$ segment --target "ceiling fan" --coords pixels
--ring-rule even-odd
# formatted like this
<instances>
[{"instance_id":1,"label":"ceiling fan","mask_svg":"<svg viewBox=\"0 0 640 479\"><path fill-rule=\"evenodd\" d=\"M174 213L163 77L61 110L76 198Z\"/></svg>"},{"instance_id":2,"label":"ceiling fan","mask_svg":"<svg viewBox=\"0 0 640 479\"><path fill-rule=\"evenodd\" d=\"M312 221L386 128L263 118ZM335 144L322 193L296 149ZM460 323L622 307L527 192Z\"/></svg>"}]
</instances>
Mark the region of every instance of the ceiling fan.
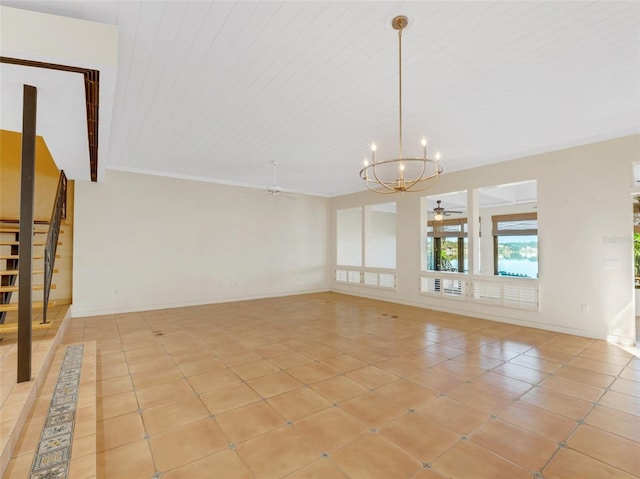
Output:
<instances>
[{"instance_id":1,"label":"ceiling fan","mask_svg":"<svg viewBox=\"0 0 640 479\"><path fill-rule=\"evenodd\" d=\"M281 193L283 192L283 188L277 185L277 167L278 163L275 161L270 162L273 166L273 182L271 186L267 188L267 192L274 196L276 196Z\"/></svg>"},{"instance_id":2,"label":"ceiling fan","mask_svg":"<svg viewBox=\"0 0 640 479\"><path fill-rule=\"evenodd\" d=\"M279 186L277 182L277 171L278 161L272 161L271 163L273 167L273 181L272 185L266 188L265 196L270 195L276 198L276 203L278 197L283 197L289 199L297 199L295 195L289 192L285 191L283 187Z\"/></svg>"},{"instance_id":3,"label":"ceiling fan","mask_svg":"<svg viewBox=\"0 0 640 479\"><path fill-rule=\"evenodd\" d=\"M443 216L448 216L452 214L462 214L462 211L447 210L441 206L441 200L436 201L437 205L433 210L435 214L434 220L435 219L436 221L440 221L445 217Z\"/></svg>"}]
</instances>

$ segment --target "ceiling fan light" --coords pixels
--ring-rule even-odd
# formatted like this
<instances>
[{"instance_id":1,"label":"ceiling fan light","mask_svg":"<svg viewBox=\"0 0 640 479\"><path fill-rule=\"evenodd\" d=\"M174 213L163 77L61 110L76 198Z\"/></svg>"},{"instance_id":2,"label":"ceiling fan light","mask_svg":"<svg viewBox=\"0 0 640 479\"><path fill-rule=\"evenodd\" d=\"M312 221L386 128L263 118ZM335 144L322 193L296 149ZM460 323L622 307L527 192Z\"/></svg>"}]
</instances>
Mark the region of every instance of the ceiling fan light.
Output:
<instances>
[{"instance_id":1,"label":"ceiling fan light","mask_svg":"<svg viewBox=\"0 0 640 479\"><path fill-rule=\"evenodd\" d=\"M435 214L434 219L437 221L442 221L443 219L443 214L438 212L438 213Z\"/></svg>"}]
</instances>

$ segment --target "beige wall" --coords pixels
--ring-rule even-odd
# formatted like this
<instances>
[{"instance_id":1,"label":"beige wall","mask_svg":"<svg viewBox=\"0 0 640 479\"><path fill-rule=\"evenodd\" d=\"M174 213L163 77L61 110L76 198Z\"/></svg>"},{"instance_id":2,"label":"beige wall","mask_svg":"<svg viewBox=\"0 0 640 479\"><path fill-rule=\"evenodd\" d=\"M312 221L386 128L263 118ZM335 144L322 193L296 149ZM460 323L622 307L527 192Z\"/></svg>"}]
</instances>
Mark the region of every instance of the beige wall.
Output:
<instances>
[{"instance_id":1,"label":"beige wall","mask_svg":"<svg viewBox=\"0 0 640 479\"><path fill-rule=\"evenodd\" d=\"M21 133L0 130L0 219L18 219L20 214L20 191ZM67 207L67 218L62 227L62 233L59 240L62 244L58 246L55 267L58 271L52 278L56 288L51 291L50 298L59 304L71 302L72 295L73 229L73 212L74 186L72 180L68 184ZM39 136L36 139L36 164L34 216L37 220L50 220L60 174L43 138ZM43 269L43 259L34 260L34 269ZM43 280L43 275L35 275L33 284L41 284ZM37 291L33 293L35 301L41 299L43 293ZM35 247L35 254L42 254L42 247ZM17 295L12 295L12 302L17 302ZM45 238L38 236L37 240L44 241Z\"/></svg>"},{"instance_id":2,"label":"beige wall","mask_svg":"<svg viewBox=\"0 0 640 479\"><path fill-rule=\"evenodd\" d=\"M390 199L365 192L328 199L302 196L295 200L265 196L260 190L110 171L104 184L76 183L76 206L73 315L77 316L236 300L330 289L341 292L586 336L630 342L635 339L632 252L632 163L640 159L640 136L636 135L444 175L429 195L536 179L538 192L540 310L536 312L431 297L419 294L421 213L419 195L407 194L397 197L397 291L391 291L334 283L336 209L386 202Z\"/></svg>"},{"instance_id":3,"label":"beige wall","mask_svg":"<svg viewBox=\"0 0 640 479\"><path fill-rule=\"evenodd\" d=\"M426 296L418 293L420 270L420 194L406 194L398 197L397 267L397 291L387 291L332 282L332 289L347 293L503 321L593 337L631 342L635 339L631 194L633 190L632 163L640 160L640 134L622 138L452 173L445 174L434 188L423 194L428 196L463 190L536 179L538 191L539 272L540 312L532 312ZM329 261L335 269L335 210L344 208L388 201L388 196L381 197L369 191L332 198L331 243L332 249ZM583 305L588 305L589 312L583 312Z\"/></svg>"},{"instance_id":4,"label":"beige wall","mask_svg":"<svg viewBox=\"0 0 640 479\"><path fill-rule=\"evenodd\" d=\"M274 197L261 190L108 170L105 183L76 182L76 206L75 210L73 316L81 316L172 307L328 290L328 247L329 199L302 195Z\"/></svg>"}]
</instances>

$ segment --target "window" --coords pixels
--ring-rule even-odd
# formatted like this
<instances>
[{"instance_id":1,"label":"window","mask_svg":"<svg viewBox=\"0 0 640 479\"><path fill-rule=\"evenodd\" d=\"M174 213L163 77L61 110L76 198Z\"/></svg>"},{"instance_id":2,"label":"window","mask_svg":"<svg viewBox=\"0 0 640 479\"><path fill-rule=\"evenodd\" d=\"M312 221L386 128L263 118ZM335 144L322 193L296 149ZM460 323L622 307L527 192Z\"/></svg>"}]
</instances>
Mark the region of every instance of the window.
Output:
<instances>
[{"instance_id":1,"label":"window","mask_svg":"<svg viewBox=\"0 0 640 479\"><path fill-rule=\"evenodd\" d=\"M468 272L468 251L467 222L466 218L461 218L457 219L447 219L439 221L429 221L427 225L427 243L426 248L427 266L427 270L458 272Z\"/></svg>"},{"instance_id":2,"label":"window","mask_svg":"<svg viewBox=\"0 0 640 479\"><path fill-rule=\"evenodd\" d=\"M477 189L479 224L471 240L475 248L474 273L493 276L498 275L513 277L538 278L538 228L536 211L537 205L537 180L530 180L521 182L502 184Z\"/></svg>"},{"instance_id":3,"label":"window","mask_svg":"<svg viewBox=\"0 0 640 479\"><path fill-rule=\"evenodd\" d=\"M640 290L640 195L634 195L633 209L634 233L634 268L635 288ZM640 172L635 167L633 172L637 172L636 183L640 183Z\"/></svg>"},{"instance_id":4,"label":"window","mask_svg":"<svg viewBox=\"0 0 640 479\"><path fill-rule=\"evenodd\" d=\"M504 276L534 278L538 278L538 252L537 213L521 213L506 215L492 215L494 247L494 274Z\"/></svg>"},{"instance_id":5,"label":"window","mask_svg":"<svg viewBox=\"0 0 640 479\"><path fill-rule=\"evenodd\" d=\"M421 203L423 225L427 225L423 230L422 264L421 269L425 271L444 271L465 273L469 271L467 210L467 190L442 194L435 196L423 197Z\"/></svg>"}]
</instances>

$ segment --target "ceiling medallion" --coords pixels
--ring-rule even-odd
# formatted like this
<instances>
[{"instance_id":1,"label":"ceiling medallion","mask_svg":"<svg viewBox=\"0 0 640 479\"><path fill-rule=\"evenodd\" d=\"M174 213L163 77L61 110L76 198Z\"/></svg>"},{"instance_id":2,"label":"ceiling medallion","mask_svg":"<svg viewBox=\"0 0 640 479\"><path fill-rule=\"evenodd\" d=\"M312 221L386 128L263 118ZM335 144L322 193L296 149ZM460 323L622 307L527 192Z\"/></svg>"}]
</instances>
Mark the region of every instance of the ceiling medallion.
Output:
<instances>
[{"instance_id":1,"label":"ceiling medallion","mask_svg":"<svg viewBox=\"0 0 640 479\"><path fill-rule=\"evenodd\" d=\"M360 171L360 176L365 182L368 189L376 193L387 194L423 191L435 185L443 169L440 163L440 153L437 151L433 159L427 157L427 140L423 137L421 142L423 152L422 157L403 157L402 88L402 33L408 24L408 18L404 16L396 16L392 21L392 27L398 31L399 62L399 157L394 159L377 160L375 142L371 146L371 160L365 159L364 166Z\"/></svg>"}]
</instances>

